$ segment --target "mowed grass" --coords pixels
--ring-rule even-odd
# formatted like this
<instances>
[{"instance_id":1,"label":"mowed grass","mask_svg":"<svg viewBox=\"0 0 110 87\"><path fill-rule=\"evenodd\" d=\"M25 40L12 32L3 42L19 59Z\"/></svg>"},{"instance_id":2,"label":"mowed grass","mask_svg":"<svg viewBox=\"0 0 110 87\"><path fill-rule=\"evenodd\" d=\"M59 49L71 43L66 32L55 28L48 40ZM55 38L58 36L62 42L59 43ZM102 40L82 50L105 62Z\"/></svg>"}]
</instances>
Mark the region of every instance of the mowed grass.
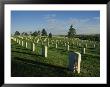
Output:
<instances>
[{"instance_id":1,"label":"mowed grass","mask_svg":"<svg viewBox=\"0 0 110 87\"><path fill-rule=\"evenodd\" d=\"M49 57L45 58L42 56L41 55L41 48L40 44L36 44L36 49L34 53L31 49L31 44L27 44L30 45L28 49L25 48L13 41L11 43L11 76L14 77L99 77L100 75L100 63L99 48L97 49L87 49L86 52L88 53L81 55L81 70L80 74L74 73L73 72L68 70L68 56L69 52L68 51L67 52L65 47L59 47L56 49L53 45L48 48L48 56ZM81 48L78 48L74 47L69 50L72 50L81 52Z\"/></svg>"}]
</instances>

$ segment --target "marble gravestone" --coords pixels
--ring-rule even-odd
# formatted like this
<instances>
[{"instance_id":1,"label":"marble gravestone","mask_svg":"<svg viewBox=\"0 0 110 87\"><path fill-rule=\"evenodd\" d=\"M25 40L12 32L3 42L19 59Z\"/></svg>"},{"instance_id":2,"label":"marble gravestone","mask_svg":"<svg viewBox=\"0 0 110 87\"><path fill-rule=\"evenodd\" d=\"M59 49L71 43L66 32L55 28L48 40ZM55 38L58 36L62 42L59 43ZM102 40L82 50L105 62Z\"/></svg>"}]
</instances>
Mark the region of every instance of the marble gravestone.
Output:
<instances>
[{"instance_id":1,"label":"marble gravestone","mask_svg":"<svg viewBox=\"0 0 110 87\"><path fill-rule=\"evenodd\" d=\"M80 68L81 58L81 54L78 52L74 52L70 51L69 56L69 70L76 72L77 70L77 73L80 73Z\"/></svg>"}]
</instances>

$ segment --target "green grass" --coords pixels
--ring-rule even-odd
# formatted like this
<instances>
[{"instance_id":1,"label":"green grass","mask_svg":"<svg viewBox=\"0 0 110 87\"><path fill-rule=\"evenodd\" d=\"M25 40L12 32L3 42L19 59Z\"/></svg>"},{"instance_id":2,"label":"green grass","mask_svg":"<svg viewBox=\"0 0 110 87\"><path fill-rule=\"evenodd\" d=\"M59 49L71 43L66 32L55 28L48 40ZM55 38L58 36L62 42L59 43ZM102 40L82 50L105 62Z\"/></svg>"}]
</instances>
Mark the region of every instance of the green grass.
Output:
<instances>
[{"instance_id":1,"label":"green grass","mask_svg":"<svg viewBox=\"0 0 110 87\"><path fill-rule=\"evenodd\" d=\"M87 49L86 52L88 53L80 55L82 56L81 66L81 70L80 74L74 73L68 70L68 56L69 52L67 51L66 51L65 47L59 47L56 49L52 44L48 49L48 57L46 58L42 57L40 51L41 53L41 46L40 44L36 44L36 48L35 52L32 52L31 47L31 43L28 49L25 48L13 41L12 40L11 47L11 76L14 77L99 77L100 75L100 63L99 48L97 49ZM70 50L81 51L81 48L71 47L71 49Z\"/></svg>"}]
</instances>

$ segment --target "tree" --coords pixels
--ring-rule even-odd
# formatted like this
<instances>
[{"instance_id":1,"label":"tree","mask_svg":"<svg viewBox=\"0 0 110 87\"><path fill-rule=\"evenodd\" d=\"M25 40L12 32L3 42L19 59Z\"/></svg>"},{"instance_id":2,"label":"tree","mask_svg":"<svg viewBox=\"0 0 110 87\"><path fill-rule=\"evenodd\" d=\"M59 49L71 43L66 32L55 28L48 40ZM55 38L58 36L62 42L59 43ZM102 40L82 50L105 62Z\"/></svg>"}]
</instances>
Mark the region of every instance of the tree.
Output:
<instances>
[{"instance_id":1,"label":"tree","mask_svg":"<svg viewBox=\"0 0 110 87\"><path fill-rule=\"evenodd\" d=\"M52 33L50 31L49 36L49 38L52 38Z\"/></svg>"},{"instance_id":2,"label":"tree","mask_svg":"<svg viewBox=\"0 0 110 87\"><path fill-rule=\"evenodd\" d=\"M16 31L14 35L20 35L19 31Z\"/></svg>"},{"instance_id":3,"label":"tree","mask_svg":"<svg viewBox=\"0 0 110 87\"><path fill-rule=\"evenodd\" d=\"M29 34L25 32L24 31L24 35L28 36L27 35Z\"/></svg>"},{"instance_id":4,"label":"tree","mask_svg":"<svg viewBox=\"0 0 110 87\"><path fill-rule=\"evenodd\" d=\"M32 32L30 30L29 35L32 35Z\"/></svg>"},{"instance_id":5,"label":"tree","mask_svg":"<svg viewBox=\"0 0 110 87\"><path fill-rule=\"evenodd\" d=\"M71 24L68 34L68 37L71 38L75 36L76 34L76 28L75 30Z\"/></svg>"},{"instance_id":6,"label":"tree","mask_svg":"<svg viewBox=\"0 0 110 87\"><path fill-rule=\"evenodd\" d=\"M45 29L43 29L42 32L42 36L47 36L47 33Z\"/></svg>"},{"instance_id":7,"label":"tree","mask_svg":"<svg viewBox=\"0 0 110 87\"><path fill-rule=\"evenodd\" d=\"M40 37L41 33L38 29L38 32L37 32Z\"/></svg>"},{"instance_id":8,"label":"tree","mask_svg":"<svg viewBox=\"0 0 110 87\"><path fill-rule=\"evenodd\" d=\"M23 35L24 35L24 31L23 33L20 34Z\"/></svg>"},{"instance_id":9,"label":"tree","mask_svg":"<svg viewBox=\"0 0 110 87\"><path fill-rule=\"evenodd\" d=\"M27 35L25 36L29 35L25 32L23 32L22 35Z\"/></svg>"},{"instance_id":10,"label":"tree","mask_svg":"<svg viewBox=\"0 0 110 87\"><path fill-rule=\"evenodd\" d=\"M37 36L38 34L38 32L36 30L33 34L32 32L32 36Z\"/></svg>"}]
</instances>

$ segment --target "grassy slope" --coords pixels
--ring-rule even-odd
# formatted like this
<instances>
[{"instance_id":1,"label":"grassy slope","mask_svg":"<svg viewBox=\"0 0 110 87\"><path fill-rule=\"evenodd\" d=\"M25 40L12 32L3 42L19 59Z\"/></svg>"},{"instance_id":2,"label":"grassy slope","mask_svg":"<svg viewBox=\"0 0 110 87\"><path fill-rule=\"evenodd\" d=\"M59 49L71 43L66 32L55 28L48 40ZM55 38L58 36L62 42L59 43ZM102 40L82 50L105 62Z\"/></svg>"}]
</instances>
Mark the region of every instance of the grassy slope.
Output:
<instances>
[{"instance_id":1,"label":"grassy slope","mask_svg":"<svg viewBox=\"0 0 110 87\"><path fill-rule=\"evenodd\" d=\"M74 73L68 70L68 52L62 48L58 48L58 50L53 47L48 48L48 56L49 57L45 58L40 55L40 46L35 47L37 48L37 49L35 53L30 50L31 49L26 49L25 47L21 47L21 46L12 41L11 49L12 47L11 54L12 58L11 62L11 75L14 77L25 77L23 76L30 77L48 77L60 77L79 76L84 77L82 76L91 77L96 77L100 76L100 59L99 55L95 55L97 54L96 52L100 49L93 50L95 49L90 49L92 50L90 53L90 50L87 50L88 53L84 55L82 55L81 68L81 72L80 74ZM79 49L73 48L75 50L80 50L80 47Z\"/></svg>"}]
</instances>

